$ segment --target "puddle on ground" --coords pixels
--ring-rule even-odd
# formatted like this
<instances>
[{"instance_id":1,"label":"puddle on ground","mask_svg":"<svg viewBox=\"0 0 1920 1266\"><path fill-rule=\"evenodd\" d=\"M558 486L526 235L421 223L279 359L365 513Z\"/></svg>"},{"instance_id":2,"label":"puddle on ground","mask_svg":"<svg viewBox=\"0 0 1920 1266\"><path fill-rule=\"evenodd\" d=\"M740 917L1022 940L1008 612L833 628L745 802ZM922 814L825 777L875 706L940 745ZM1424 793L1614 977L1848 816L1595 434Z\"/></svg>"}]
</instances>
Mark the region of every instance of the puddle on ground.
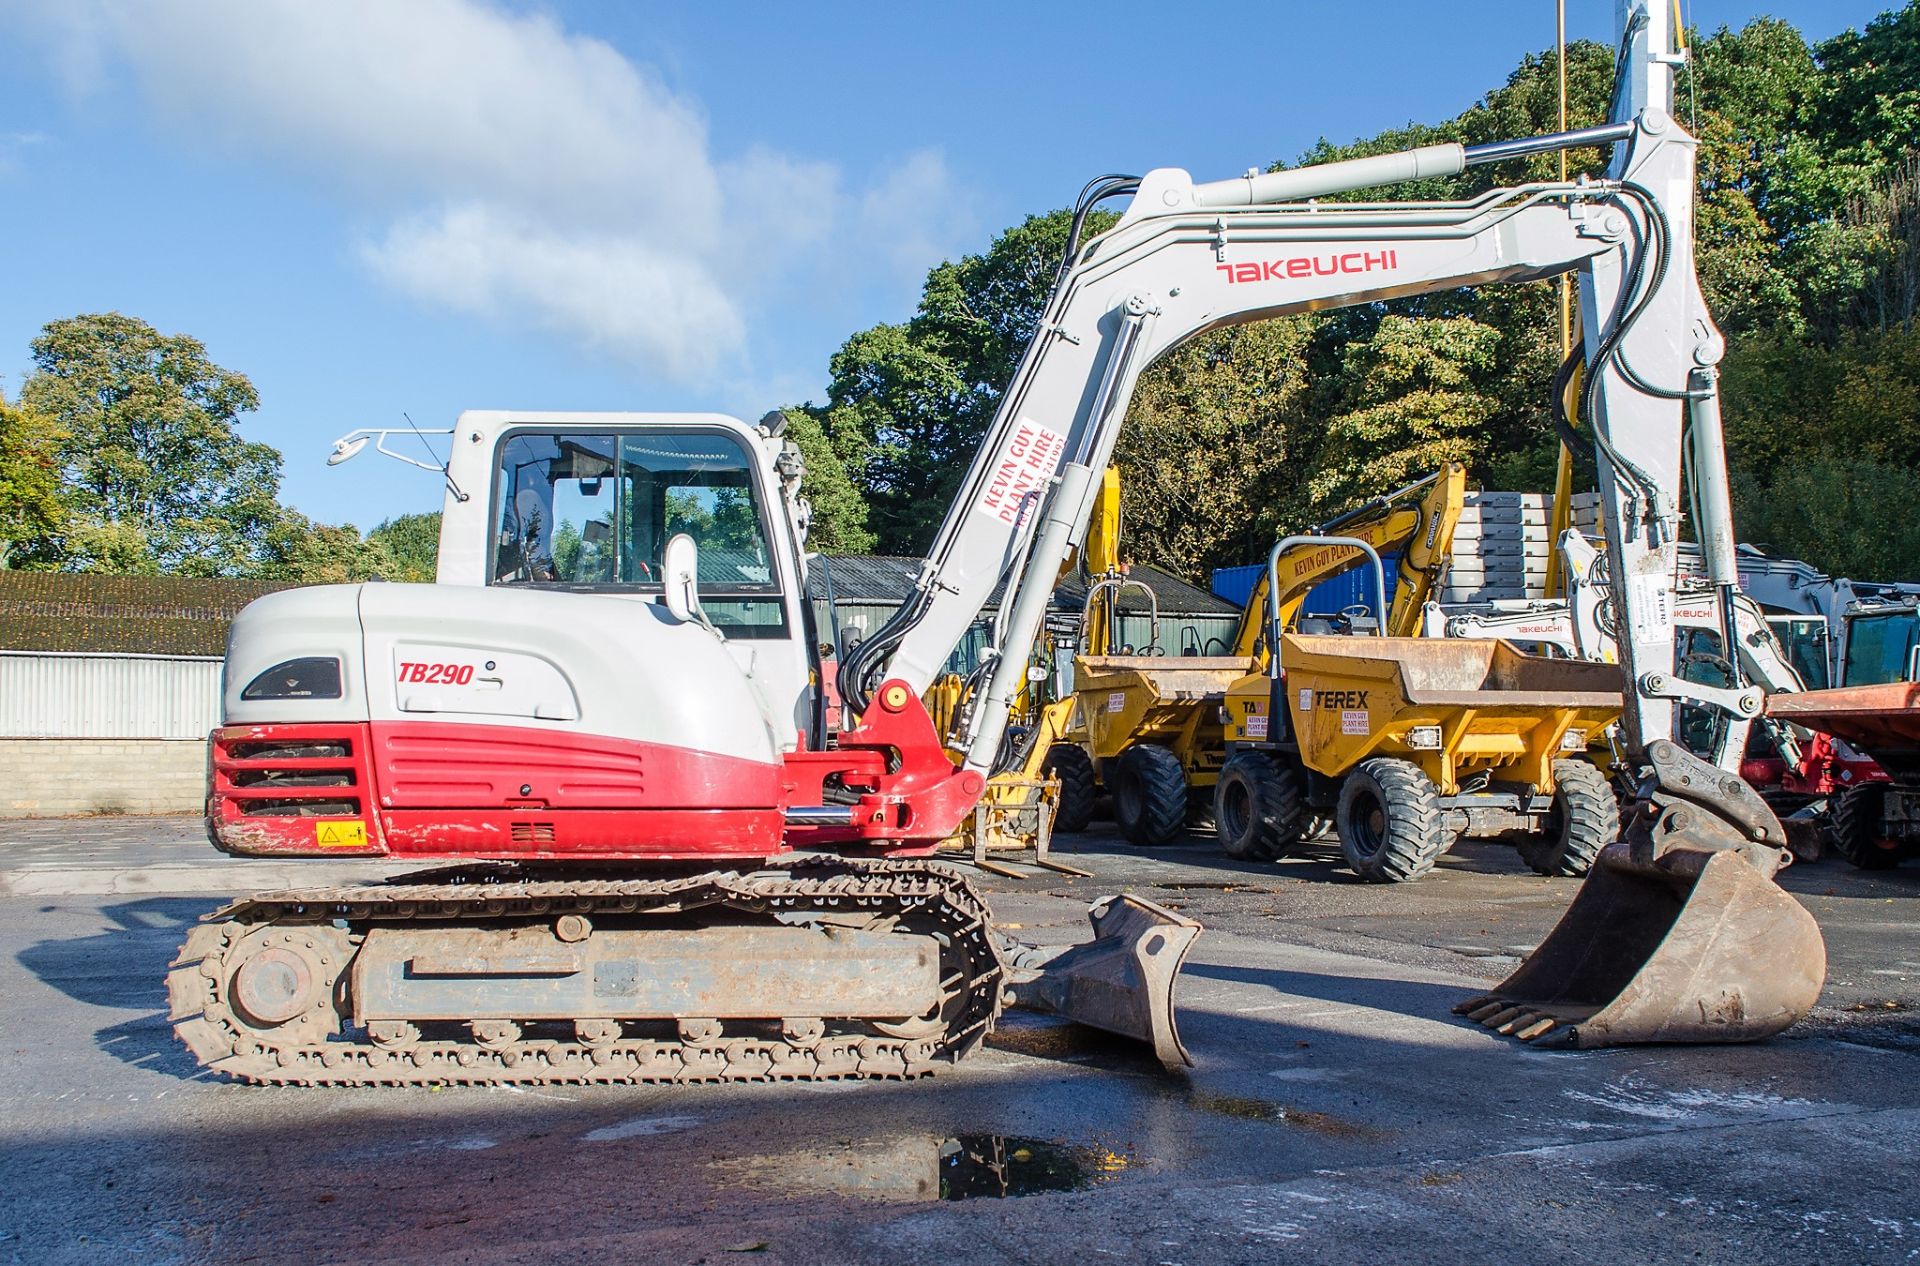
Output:
<instances>
[{"instance_id":1,"label":"puddle on ground","mask_svg":"<svg viewBox=\"0 0 1920 1266\"><path fill-rule=\"evenodd\" d=\"M1286 1109L1278 1103L1254 1097L1225 1095L1211 1092L1195 1092L1186 1097L1189 1106L1214 1114L1252 1120L1281 1121L1286 1119Z\"/></svg>"},{"instance_id":2,"label":"puddle on ground","mask_svg":"<svg viewBox=\"0 0 1920 1266\"><path fill-rule=\"evenodd\" d=\"M970 1134L952 1137L910 1136L868 1141L718 1162L714 1168L738 1184L798 1193L846 1195L870 1199L906 1202L1004 1198L1088 1189L1136 1165L1131 1152L1117 1152L1098 1145L1080 1145L1029 1137Z\"/></svg>"},{"instance_id":3,"label":"puddle on ground","mask_svg":"<svg viewBox=\"0 0 1920 1266\"><path fill-rule=\"evenodd\" d=\"M1285 1124L1329 1137L1354 1140L1376 1140L1385 1137L1385 1132L1376 1128L1323 1113L1249 1096L1234 1096L1196 1090L1184 1099L1190 1107L1217 1115Z\"/></svg>"}]
</instances>

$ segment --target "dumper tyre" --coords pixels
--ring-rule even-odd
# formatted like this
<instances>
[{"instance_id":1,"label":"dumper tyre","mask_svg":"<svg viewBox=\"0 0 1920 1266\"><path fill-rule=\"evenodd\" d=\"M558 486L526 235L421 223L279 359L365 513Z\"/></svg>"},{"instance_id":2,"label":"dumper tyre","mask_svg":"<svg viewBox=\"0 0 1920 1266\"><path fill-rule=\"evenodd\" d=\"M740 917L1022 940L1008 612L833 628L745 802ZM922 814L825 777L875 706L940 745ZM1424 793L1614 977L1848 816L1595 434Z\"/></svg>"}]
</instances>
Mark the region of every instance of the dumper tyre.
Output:
<instances>
[{"instance_id":1,"label":"dumper tyre","mask_svg":"<svg viewBox=\"0 0 1920 1266\"><path fill-rule=\"evenodd\" d=\"M1139 744L1123 751L1115 763L1111 788L1115 819L1124 837L1137 846L1162 845L1178 837L1185 829L1188 803L1186 775L1179 759L1170 749L1152 744Z\"/></svg>"},{"instance_id":2,"label":"dumper tyre","mask_svg":"<svg viewBox=\"0 0 1920 1266\"><path fill-rule=\"evenodd\" d=\"M1304 801L1304 789L1298 771L1283 765L1265 752L1240 752L1226 760L1214 790L1215 833L1224 852L1232 858L1247 860L1277 860L1301 839L1310 816Z\"/></svg>"},{"instance_id":3,"label":"dumper tyre","mask_svg":"<svg viewBox=\"0 0 1920 1266\"><path fill-rule=\"evenodd\" d=\"M1898 865L1907 851L1899 840L1887 837L1882 821L1885 799L1885 785L1867 784L1847 789L1829 801L1829 838L1835 851L1857 868L1871 870L1888 869Z\"/></svg>"},{"instance_id":4,"label":"dumper tyre","mask_svg":"<svg viewBox=\"0 0 1920 1266\"><path fill-rule=\"evenodd\" d=\"M1362 761L1344 780L1334 820L1343 853L1350 867L1363 879L1378 883L1409 882L1427 873L1452 841L1436 787L1419 767L1401 759L1382 757Z\"/></svg>"},{"instance_id":5,"label":"dumper tyre","mask_svg":"<svg viewBox=\"0 0 1920 1266\"><path fill-rule=\"evenodd\" d=\"M1055 743L1050 746L1043 762L1044 773L1059 780L1059 799L1054 818L1053 830L1074 834L1085 831L1093 817L1097 793L1096 775L1092 760L1080 745L1069 743Z\"/></svg>"},{"instance_id":6,"label":"dumper tyre","mask_svg":"<svg viewBox=\"0 0 1920 1266\"><path fill-rule=\"evenodd\" d=\"M1613 787L1599 768L1584 760L1566 759L1553 761L1552 772L1556 786L1549 814L1540 831L1523 834L1515 843L1524 862L1536 873L1544 876L1579 877L1586 875L1602 848L1620 836L1620 809Z\"/></svg>"}]
</instances>

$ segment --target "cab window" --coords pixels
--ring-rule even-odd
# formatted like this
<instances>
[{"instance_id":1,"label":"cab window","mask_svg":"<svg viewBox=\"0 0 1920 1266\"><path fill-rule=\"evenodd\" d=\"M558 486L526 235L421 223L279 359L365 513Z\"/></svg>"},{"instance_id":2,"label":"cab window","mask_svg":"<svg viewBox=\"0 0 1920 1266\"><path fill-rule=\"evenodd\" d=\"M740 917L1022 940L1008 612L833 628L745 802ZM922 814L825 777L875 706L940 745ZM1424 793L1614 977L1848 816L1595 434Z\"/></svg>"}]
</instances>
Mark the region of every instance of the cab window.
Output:
<instances>
[{"instance_id":1,"label":"cab window","mask_svg":"<svg viewBox=\"0 0 1920 1266\"><path fill-rule=\"evenodd\" d=\"M1920 642L1920 627L1916 627L1916 614L1910 610L1885 614L1854 616L1849 622L1844 682L1847 686L1883 684L1907 680L1913 667L1916 644Z\"/></svg>"},{"instance_id":2,"label":"cab window","mask_svg":"<svg viewBox=\"0 0 1920 1266\"><path fill-rule=\"evenodd\" d=\"M492 584L608 592L659 593L661 557L670 537L685 532L698 544L701 600L711 620L731 636L783 636L785 620L767 529L767 513L758 495L750 454L737 438L724 432L518 433L501 445L497 479L497 523L491 571Z\"/></svg>"}]
</instances>

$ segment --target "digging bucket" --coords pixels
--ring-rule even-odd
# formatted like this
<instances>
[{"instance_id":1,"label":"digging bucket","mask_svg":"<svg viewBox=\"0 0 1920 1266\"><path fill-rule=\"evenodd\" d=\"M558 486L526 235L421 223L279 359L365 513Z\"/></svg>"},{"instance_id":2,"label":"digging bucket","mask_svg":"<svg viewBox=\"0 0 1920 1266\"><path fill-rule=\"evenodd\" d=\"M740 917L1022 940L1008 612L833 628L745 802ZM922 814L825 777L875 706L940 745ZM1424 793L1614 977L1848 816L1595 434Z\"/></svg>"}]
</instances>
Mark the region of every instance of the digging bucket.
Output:
<instances>
[{"instance_id":1,"label":"digging bucket","mask_svg":"<svg viewBox=\"0 0 1920 1266\"><path fill-rule=\"evenodd\" d=\"M1100 898L1087 911L1095 933L1094 941L1057 950L1017 944L1009 956L1014 970L1014 1006L1060 1016L1088 1026L1149 1044L1162 1064L1172 1070L1193 1064L1179 1036L1173 998L1180 968L1202 928L1199 922L1137 897L1122 895Z\"/></svg>"},{"instance_id":2,"label":"digging bucket","mask_svg":"<svg viewBox=\"0 0 1920 1266\"><path fill-rule=\"evenodd\" d=\"M1643 1043L1724 1043L1763 1040L1805 1017L1819 995L1825 975L1825 945L1813 917L1774 881L1774 873L1790 859L1782 848L1755 845L1754 840L1782 840L1777 821L1749 788L1667 745L1656 757L1656 776L1673 774L1686 762L1707 773L1688 785L1665 777L1659 792L1636 806L1627 838L1604 849L1572 904L1548 937L1495 991L1454 1008L1486 1027L1522 1039L1584 1048Z\"/></svg>"}]
</instances>

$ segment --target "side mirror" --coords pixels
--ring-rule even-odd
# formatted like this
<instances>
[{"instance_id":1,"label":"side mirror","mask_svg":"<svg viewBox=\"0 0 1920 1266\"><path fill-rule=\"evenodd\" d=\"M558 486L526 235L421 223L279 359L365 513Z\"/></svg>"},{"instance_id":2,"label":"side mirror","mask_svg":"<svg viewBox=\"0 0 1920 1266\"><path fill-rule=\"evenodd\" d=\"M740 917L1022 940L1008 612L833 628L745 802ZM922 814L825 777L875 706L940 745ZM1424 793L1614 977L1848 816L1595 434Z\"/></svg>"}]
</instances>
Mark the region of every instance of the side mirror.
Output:
<instances>
[{"instance_id":1,"label":"side mirror","mask_svg":"<svg viewBox=\"0 0 1920 1266\"><path fill-rule=\"evenodd\" d=\"M682 621L695 620L703 624L708 623L699 603L697 587L698 547L691 535L679 532L667 542L662 555L662 570L665 604L674 617Z\"/></svg>"}]
</instances>

